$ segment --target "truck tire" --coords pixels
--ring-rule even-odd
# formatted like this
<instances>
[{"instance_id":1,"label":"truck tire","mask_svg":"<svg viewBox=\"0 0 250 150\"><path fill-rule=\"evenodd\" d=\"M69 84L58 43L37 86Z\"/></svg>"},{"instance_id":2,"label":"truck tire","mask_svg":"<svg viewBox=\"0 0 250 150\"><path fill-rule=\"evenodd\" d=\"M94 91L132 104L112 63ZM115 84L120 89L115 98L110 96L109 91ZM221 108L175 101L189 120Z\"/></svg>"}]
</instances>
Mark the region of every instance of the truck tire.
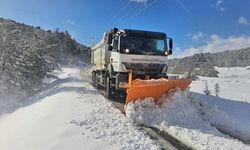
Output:
<instances>
[{"instance_id":1,"label":"truck tire","mask_svg":"<svg viewBox=\"0 0 250 150\"><path fill-rule=\"evenodd\" d=\"M106 98L111 99L113 98L113 95L111 91L110 81L110 77L108 73L106 76L105 88L105 92Z\"/></svg>"},{"instance_id":2,"label":"truck tire","mask_svg":"<svg viewBox=\"0 0 250 150\"><path fill-rule=\"evenodd\" d=\"M96 72L92 72L92 82L95 88L96 86L97 88L97 83Z\"/></svg>"}]
</instances>

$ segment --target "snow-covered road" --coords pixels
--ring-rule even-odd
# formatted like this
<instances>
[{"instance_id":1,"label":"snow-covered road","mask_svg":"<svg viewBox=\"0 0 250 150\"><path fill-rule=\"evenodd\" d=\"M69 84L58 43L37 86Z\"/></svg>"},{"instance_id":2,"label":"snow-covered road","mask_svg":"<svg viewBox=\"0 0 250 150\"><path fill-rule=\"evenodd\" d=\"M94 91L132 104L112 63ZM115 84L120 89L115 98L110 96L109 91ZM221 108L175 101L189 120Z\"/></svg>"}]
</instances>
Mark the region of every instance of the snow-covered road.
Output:
<instances>
[{"instance_id":1,"label":"snow-covered road","mask_svg":"<svg viewBox=\"0 0 250 150\"><path fill-rule=\"evenodd\" d=\"M141 132L135 129L134 124L116 109L112 107L110 102L105 99L98 91L94 89L90 83L81 79L80 73L80 69L63 69L63 72L60 72L59 76L61 79L54 81L47 89L36 96L38 98L36 102L25 107L20 108L13 113L0 116L0 149L3 150L50 150L87 149L110 149L159 149L160 147L155 144L155 142Z\"/></svg>"}]
</instances>

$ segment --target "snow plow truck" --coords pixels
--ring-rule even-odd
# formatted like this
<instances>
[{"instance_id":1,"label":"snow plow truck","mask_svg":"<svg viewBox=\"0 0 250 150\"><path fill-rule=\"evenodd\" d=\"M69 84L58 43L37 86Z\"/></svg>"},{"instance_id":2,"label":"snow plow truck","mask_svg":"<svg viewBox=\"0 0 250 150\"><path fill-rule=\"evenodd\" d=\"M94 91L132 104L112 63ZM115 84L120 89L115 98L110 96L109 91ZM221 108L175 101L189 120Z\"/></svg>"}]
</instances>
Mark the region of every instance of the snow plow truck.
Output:
<instances>
[{"instance_id":1,"label":"snow plow truck","mask_svg":"<svg viewBox=\"0 0 250 150\"><path fill-rule=\"evenodd\" d=\"M109 99L113 99L117 98L118 100L121 94L126 99L124 107L124 112L128 103L138 100L142 100L147 97L152 97L156 101L165 93L172 89L178 89L184 90L188 87L192 80L190 79L176 79L172 80L168 78L167 72L168 68L168 61L167 57L172 54L173 44L173 40L164 33L158 32L135 30L129 29L119 30L115 28L109 32L105 32L102 40L91 49L91 63L94 65L92 73L92 81L95 87L104 90L105 96Z\"/></svg>"}]
</instances>

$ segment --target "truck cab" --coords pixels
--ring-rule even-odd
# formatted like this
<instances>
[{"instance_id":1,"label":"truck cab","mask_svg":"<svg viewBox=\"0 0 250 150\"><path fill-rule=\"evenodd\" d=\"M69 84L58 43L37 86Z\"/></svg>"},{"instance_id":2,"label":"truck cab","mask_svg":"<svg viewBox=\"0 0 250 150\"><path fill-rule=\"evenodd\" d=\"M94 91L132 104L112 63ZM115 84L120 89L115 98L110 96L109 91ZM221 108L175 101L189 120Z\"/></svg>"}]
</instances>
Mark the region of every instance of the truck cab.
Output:
<instances>
[{"instance_id":1,"label":"truck cab","mask_svg":"<svg viewBox=\"0 0 250 150\"><path fill-rule=\"evenodd\" d=\"M112 95L118 91L125 91L128 86L128 78L130 71L132 74L132 79L141 78L139 79L151 78L158 79L162 77L167 78L167 71L168 65L167 56L172 54L173 42L171 38L167 37L165 33L148 31L134 30L130 29L118 30L116 27L109 32L105 32L103 38L100 43L93 47L91 51L91 61L94 66L92 74L92 79L95 86L103 88L108 96Z\"/></svg>"}]
</instances>

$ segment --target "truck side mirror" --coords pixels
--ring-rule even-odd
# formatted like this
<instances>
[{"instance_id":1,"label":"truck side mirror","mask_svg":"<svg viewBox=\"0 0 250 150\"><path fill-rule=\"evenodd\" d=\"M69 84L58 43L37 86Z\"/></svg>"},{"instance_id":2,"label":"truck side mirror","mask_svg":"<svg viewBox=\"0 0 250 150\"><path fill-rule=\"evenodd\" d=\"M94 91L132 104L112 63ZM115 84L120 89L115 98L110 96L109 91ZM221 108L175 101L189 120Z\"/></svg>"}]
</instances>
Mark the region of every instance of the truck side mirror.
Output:
<instances>
[{"instance_id":1,"label":"truck side mirror","mask_svg":"<svg viewBox=\"0 0 250 150\"><path fill-rule=\"evenodd\" d=\"M172 54L172 50L171 48L168 52L168 55L171 55Z\"/></svg>"},{"instance_id":2,"label":"truck side mirror","mask_svg":"<svg viewBox=\"0 0 250 150\"><path fill-rule=\"evenodd\" d=\"M167 53L167 55L171 55L172 53L173 46L173 42L172 38L169 38L169 49Z\"/></svg>"},{"instance_id":3,"label":"truck side mirror","mask_svg":"<svg viewBox=\"0 0 250 150\"><path fill-rule=\"evenodd\" d=\"M170 49L172 53L173 45L173 41L171 37L169 40L169 51Z\"/></svg>"}]
</instances>

